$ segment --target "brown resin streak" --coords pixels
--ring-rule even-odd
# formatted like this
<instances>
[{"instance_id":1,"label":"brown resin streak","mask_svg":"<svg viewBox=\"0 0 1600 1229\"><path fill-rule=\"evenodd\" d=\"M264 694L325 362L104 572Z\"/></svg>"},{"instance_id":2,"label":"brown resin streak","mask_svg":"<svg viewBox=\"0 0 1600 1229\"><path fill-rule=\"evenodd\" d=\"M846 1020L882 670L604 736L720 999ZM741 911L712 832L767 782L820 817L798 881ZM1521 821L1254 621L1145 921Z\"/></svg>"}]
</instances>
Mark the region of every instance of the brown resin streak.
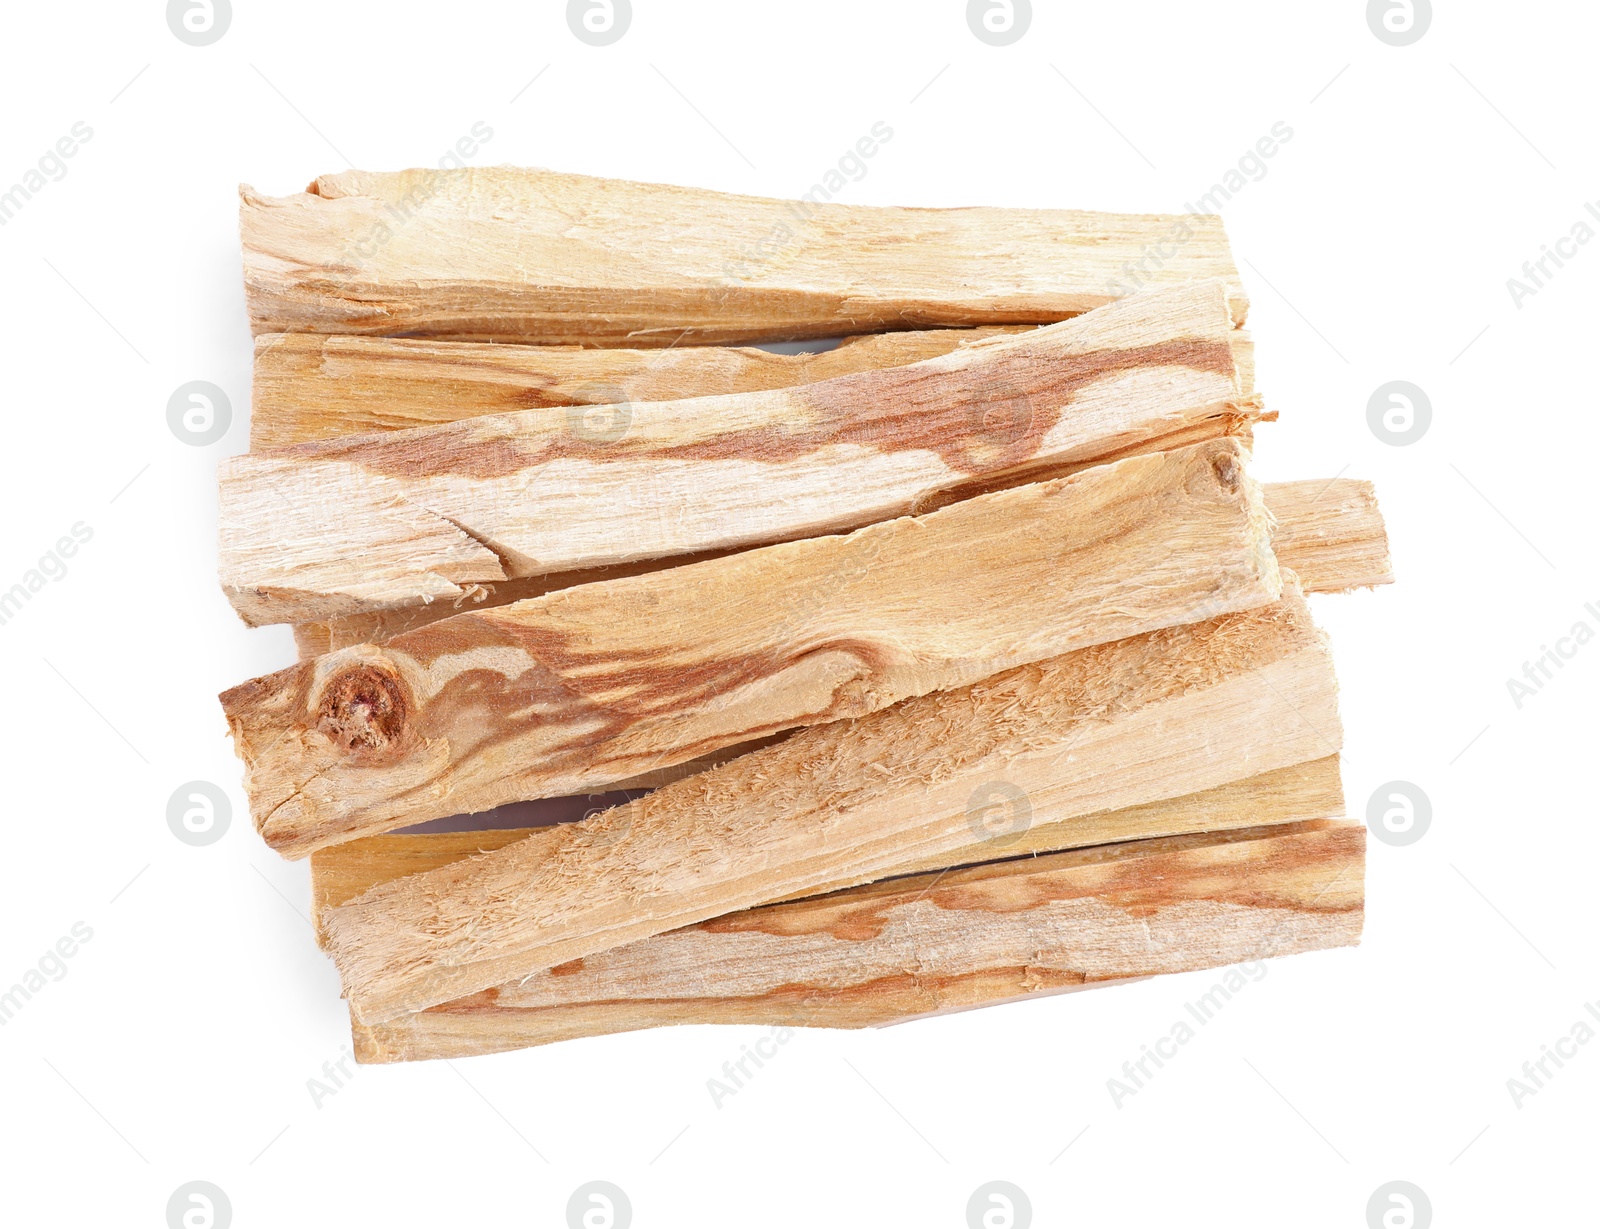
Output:
<instances>
[{"instance_id":1,"label":"brown resin streak","mask_svg":"<svg viewBox=\"0 0 1600 1229\"><path fill-rule=\"evenodd\" d=\"M1323 862L1323 850L1307 843L1290 843L1273 849L1269 860L1262 861L1258 849L1243 844L1260 835L1260 829L1240 829L1164 840L1170 848L1132 863L1111 859L1096 865L1094 849L1045 856L1075 867L1073 877L1034 875L1038 858L1028 857L885 882L782 905L764 906L697 924L706 933L732 934L756 932L782 937L824 933L844 941L861 942L879 938L897 909L920 900L952 913L1026 913L1050 902L1097 898L1112 903L1132 917L1145 917L1182 903L1206 900L1260 909L1289 908L1337 913L1360 907L1337 896L1305 905L1284 888L1298 874ZM1229 880L1226 867L1248 857L1257 860L1263 873L1256 878ZM1360 832L1345 833L1342 842L1360 854ZM1196 861L1195 848L1208 850L1204 865ZM1106 846L1112 853L1124 847Z\"/></svg>"},{"instance_id":2,"label":"brown resin streak","mask_svg":"<svg viewBox=\"0 0 1600 1229\"><path fill-rule=\"evenodd\" d=\"M1362 929L1365 828L1351 821L1313 820L1185 837L1149 839L890 881L787 904L764 906L643 940L373 1026L352 1022L362 1062L456 1057L585 1036L675 1024L722 1023L839 1027L881 1025L933 1013L1137 977L1218 966L1356 943ZM762 960L782 959L783 977L761 978ZM689 977L689 960L704 971Z\"/></svg>"},{"instance_id":3,"label":"brown resin streak","mask_svg":"<svg viewBox=\"0 0 1600 1229\"><path fill-rule=\"evenodd\" d=\"M584 652L571 648L572 638L558 631L468 614L411 633L396 650L424 666L452 653L497 645L523 650L535 663L513 677L485 668L455 674L418 713L399 705L374 741L398 744L448 737L463 755L478 755L515 741L534 728L566 727L578 731L543 752L551 770L581 766L596 748L612 744L637 724L706 705L747 685L779 674L813 655L843 651L862 663L857 678L873 679L884 671L888 658L880 646L861 638L834 638L792 653L773 649L662 666L659 650ZM324 684L317 714L319 732L366 726L371 677L382 672L363 662L333 676ZM867 710L838 693L823 710L741 730L738 739L752 738L820 720L852 716ZM683 746L679 753L686 759L721 748L730 738L721 736ZM330 737L336 748L368 763L367 749Z\"/></svg>"},{"instance_id":4,"label":"brown resin streak","mask_svg":"<svg viewBox=\"0 0 1600 1229\"><path fill-rule=\"evenodd\" d=\"M1135 369L1175 366L1226 376L1235 374L1232 348L1224 341L1184 338L1148 346L1048 357L1022 352L997 352L998 361L985 368L983 385L952 396L945 374L922 364L817 382L801 389L806 403L818 413L816 421L798 429L773 427L651 451L660 457L705 460L750 459L774 463L796 460L828 445L855 444L885 453L909 450L932 450L950 469L970 475L1029 459L1085 387L1108 376Z\"/></svg>"},{"instance_id":5,"label":"brown resin streak","mask_svg":"<svg viewBox=\"0 0 1600 1229\"><path fill-rule=\"evenodd\" d=\"M1152 345L1049 357L997 350L980 386L952 395L949 373L934 361L836 377L791 392L815 413L791 425L732 430L709 438L662 446L625 436L609 444L589 443L563 432L530 442L504 433L518 428L515 419L487 416L428 428L425 438L382 432L333 441L294 445L273 454L287 458L348 462L389 478L419 480L453 475L487 482L570 457L599 463L642 457L681 460L750 460L776 464L798 460L831 445L860 445L886 454L906 450L932 450L954 472L974 474L1028 460L1085 387L1108 376L1137 369L1173 366L1225 376L1235 374L1233 349L1226 341L1182 338Z\"/></svg>"}]
</instances>

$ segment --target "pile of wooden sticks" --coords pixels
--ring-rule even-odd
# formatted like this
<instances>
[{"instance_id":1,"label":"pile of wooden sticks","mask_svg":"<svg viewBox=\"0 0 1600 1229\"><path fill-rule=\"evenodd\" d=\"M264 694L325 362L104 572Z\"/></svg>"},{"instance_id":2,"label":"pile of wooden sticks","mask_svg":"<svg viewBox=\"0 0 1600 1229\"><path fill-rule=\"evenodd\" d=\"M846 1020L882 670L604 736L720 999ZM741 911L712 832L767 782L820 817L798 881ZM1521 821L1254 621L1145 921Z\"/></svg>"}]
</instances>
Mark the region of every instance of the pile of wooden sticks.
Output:
<instances>
[{"instance_id":1,"label":"pile of wooden sticks","mask_svg":"<svg viewBox=\"0 0 1600 1229\"><path fill-rule=\"evenodd\" d=\"M1303 596L1389 582L1388 547L1370 486L1348 479L1258 485L1246 471L1254 425L1272 418L1255 391L1245 300L1219 219L1003 209L895 209L813 204L503 168L327 176L291 198L241 194L246 286L256 346L251 452L221 466L221 584L247 624L293 623L302 660L222 695L258 831L284 857L311 856L318 938L339 968L362 1061L451 1057L670 1023L873 1026L972 1005L1357 942L1362 921L1364 829L1343 816L1334 667ZM620 802L572 823L403 831L528 800L605 795ZM837 348L782 354L741 344L843 337Z\"/></svg>"}]
</instances>

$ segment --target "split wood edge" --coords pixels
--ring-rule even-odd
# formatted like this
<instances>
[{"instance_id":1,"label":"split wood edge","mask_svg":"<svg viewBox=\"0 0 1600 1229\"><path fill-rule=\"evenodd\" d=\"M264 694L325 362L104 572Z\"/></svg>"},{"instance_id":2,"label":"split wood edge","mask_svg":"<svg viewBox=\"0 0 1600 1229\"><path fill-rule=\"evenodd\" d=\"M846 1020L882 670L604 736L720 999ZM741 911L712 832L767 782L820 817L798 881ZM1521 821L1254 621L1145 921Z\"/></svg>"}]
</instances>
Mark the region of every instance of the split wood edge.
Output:
<instances>
[{"instance_id":1,"label":"split wood edge","mask_svg":"<svg viewBox=\"0 0 1600 1229\"><path fill-rule=\"evenodd\" d=\"M253 333L359 333L537 344L654 346L810 338L912 328L1056 322L1141 290L1215 279L1227 284L1233 318L1242 324L1247 304L1220 217L1212 215L1136 215L993 208L889 208L831 203L822 185L797 202L526 169L499 167L325 174L301 194L274 198L240 187L245 294Z\"/></svg>"}]
</instances>

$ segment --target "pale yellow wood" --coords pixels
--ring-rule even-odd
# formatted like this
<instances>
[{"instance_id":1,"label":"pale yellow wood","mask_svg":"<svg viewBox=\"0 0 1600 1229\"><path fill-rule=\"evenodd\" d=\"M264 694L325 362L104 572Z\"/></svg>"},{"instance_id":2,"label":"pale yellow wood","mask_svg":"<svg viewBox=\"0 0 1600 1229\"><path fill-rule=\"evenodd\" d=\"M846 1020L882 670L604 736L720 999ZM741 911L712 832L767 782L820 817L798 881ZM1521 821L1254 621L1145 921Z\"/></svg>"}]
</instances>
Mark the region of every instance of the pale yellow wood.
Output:
<instances>
[{"instance_id":1,"label":"pale yellow wood","mask_svg":"<svg viewBox=\"0 0 1600 1229\"><path fill-rule=\"evenodd\" d=\"M1024 824L1002 798L993 799L987 812L979 808L968 843L946 852L907 859L890 870L890 876L918 874L990 860L1051 853L1067 848L1341 816L1346 812L1337 753L1277 768L1200 791L1107 811L1054 819L1028 817ZM814 895L835 886L828 882L785 899Z\"/></svg>"},{"instance_id":2,"label":"pale yellow wood","mask_svg":"<svg viewBox=\"0 0 1600 1229\"><path fill-rule=\"evenodd\" d=\"M329 944L357 1017L372 1024L657 933L800 892L871 881L899 866L964 848L978 835L1005 830L1004 816L1051 824L1195 792L1339 751L1341 737L1331 659L1296 590L1276 604L1098 646L1002 674L965 689L934 693L868 716L812 729L577 824L563 825L500 850L377 888L323 916Z\"/></svg>"},{"instance_id":3,"label":"pale yellow wood","mask_svg":"<svg viewBox=\"0 0 1600 1229\"><path fill-rule=\"evenodd\" d=\"M378 645L340 650L233 688L220 697L247 777L252 816L266 840L286 856L302 856L323 844L521 799L577 793L786 729L874 712L905 697L967 684L999 671L1089 645L1272 601L1280 586L1263 507L1237 441L1221 440L1183 450L1147 455L838 535L778 545L684 567L569 589L505 607L459 615Z\"/></svg>"},{"instance_id":4,"label":"pale yellow wood","mask_svg":"<svg viewBox=\"0 0 1600 1229\"><path fill-rule=\"evenodd\" d=\"M1354 821L1324 820L1098 847L877 884L798 902L762 907L638 941L424 1011L371 1026L352 1020L356 1054L362 1063L453 1058L676 1023L860 1028L1139 977L1239 964L1209 995L1209 1011L1225 1003L1263 959L1359 943L1363 923L1365 828Z\"/></svg>"},{"instance_id":5,"label":"pale yellow wood","mask_svg":"<svg viewBox=\"0 0 1600 1229\"><path fill-rule=\"evenodd\" d=\"M399 636L462 613L488 610L577 586L635 576L734 554L731 550L636 561L631 563L510 580L489 585L476 585L454 600L346 616L321 622L295 624L297 646L301 660L335 650L366 643L383 644Z\"/></svg>"},{"instance_id":6,"label":"pale yellow wood","mask_svg":"<svg viewBox=\"0 0 1600 1229\"><path fill-rule=\"evenodd\" d=\"M247 623L304 622L462 598L476 586L557 572L763 544L846 530L992 489L1060 474L1134 453L1236 433L1260 415L1258 400L1241 388L1223 285L1214 282L1129 298L1062 324L970 344L935 358L784 389L622 405L538 409L319 442L227 459L219 469L220 577L225 592Z\"/></svg>"},{"instance_id":7,"label":"pale yellow wood","mask_svg":"<svg viewBox=\"0 0 1600 1229\"><path fill-rule=\"evenodd\" d=\"M1392 583L1394 579L1387 535L1373 485L1361 479L1332 479L1263 484L1263 497L1274 520L1273 547L1281 565L1296 572L1307 591L1334 592Z\"/></svg>"},{"instance_id":8,"label":"pale yellow wood","mask_svg":"<svg viewBox=\"0 0 1600 1229\"><path fill-rule=\"evenodd\" d=\"M1273 549L1281 567L1296 573L1305 592L1330 593L1392 582L1386 531L1371 483L1352 479L1261 484L1263 501L1273 520ZM467 609L488 609L560 589L668 567L674 561L646 561L614 568L505 582L454 603L353 616L296 627L301 659L365 643L381 643Z\"/></svg>"},{"instance_id":9,"label":"pale yellow wood","mask_svg":"<svg viewBox=\"0 0 1600 1229\"><path fill-rule=\"evenodd\" d=\"M891 875L910 875L996 858L1052 852L1093 839L1110 842L1201 831L1216 831L1339 816L1345 811L1338 756L1332 755L1270 771L1189 795L1055 823L1030 823L1020 831L974 837L967 847L893 867ZM346 903L378 884L444 866L473 854L498 849L536 833L535 828L502 828L446 833L389 833L326 847L310 856L313 922L322 943L321 918L325 909Z\"/></svg>"},{"instance_id":10,"label":"pale yellow wood","mask_svg":"<svg viewBox=\"0 0 1600 1229\"><path fill-rule=\"evenodd\" d=\"M340 620L328 623L306 623L294 625L293 632L298 660L308 660L342 646L334 643L336 623L340 624L338 634L343 635L347 630ZM359 637L357 643L371 637Z\"/></svg>"},{"instance_id":11,"label":"pale yellow wood","mask_svg":"<svg viewBox=\"0 0 1600 1229\"><path fill-rule=\"evenodd\" d=\"M1027 331L1035 326L990 326L854 336L835 348L817 353L786 354L751 348L702 346L654 349L554 347L316 334L270 334L256 337L249 446L256 451L350 435L435 425L467 418L539 408L671 400L776 389L925 360L991 336Z\"/></svg>"},{"instance_id":12,"label":"pale yellow wood","mask_svg":"<svg viewBox=\"0 0 1600 1229\"><path fill-rule=\"evenodd\" d=\"M726 762L741 755L775 743L788 736L786 731L735 743L687 761L650 768L616 780L603 783L587 792L594 793L642 789L656 789Z\"/></svg>"},{"instance_id":13,"label":"pale yellow wood","mask_svg":"<svg viewBox=\"0 0 1600 1229\"><path fill-rule=\"evenodd\" d=\"M320 849L309 858L312 903L311 914L320 945L324 940L320 922L323 910L351 900L380 883L448 865L474 853L495 850L543 830L539 828L504 828L445 833L389 833L360 839Z\"/></svg>"},{"instance_id":14,"label":"pale yellow wood","mask_svg":"<svg viewBox=\"0 0 1600 1229\"><path fill-rule=\"evenodd\" d=\"M1234 316L1242 322L1247 305L1219 217L1208 215L1128 215L1059 210L986 208L892 208L769 199L528 169L497 167L453 170L353 171L319 177L305 193L276 198L240 187L246 297L253 332L365 333L543 344L665 346L693 342L750 342L928 327L1057 322L1138 290L1216 278L1228 283Z\"/></svg>"}]
</instances>

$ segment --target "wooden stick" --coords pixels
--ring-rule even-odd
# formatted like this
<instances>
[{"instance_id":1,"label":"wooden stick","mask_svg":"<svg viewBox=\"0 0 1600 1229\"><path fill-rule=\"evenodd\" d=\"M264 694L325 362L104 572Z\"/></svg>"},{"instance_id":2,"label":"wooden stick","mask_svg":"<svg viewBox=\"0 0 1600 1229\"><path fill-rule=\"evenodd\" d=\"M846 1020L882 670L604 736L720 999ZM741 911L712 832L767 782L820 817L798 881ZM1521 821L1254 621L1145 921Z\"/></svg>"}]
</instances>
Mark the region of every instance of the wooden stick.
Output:
<instances>
[{"instance_id":1,"label":"wooden stick","mask_svg":"<svg viewBox=\"0 0 1600 1229\"><path fill-rule=\"evenodd\" d=\"M1272 547L1281 567L1296 573L1305 592L1332 593L1393 582L1386 531L1371 482L1352 479L1262 484L1263 501L1273 521ZM365 643L383 644L397 636L459 613L463 609L488 609L573 586L652 571L679 561L647 561L613 568L504 582L456 605L444 603L340 618L323 623L297 625L296 634L301 659Z\"/></svg>"},{"instance_id":2,"label":"wooden stick","mask_svg":"<svg viewBox=\"0 0 1600 1229\"><path fill-rule=\"evenodd\" d=\"M372 1024L654 934L796 893L869 881L915 859L941 857L970 844L974 833L1005 835L1023 818L1043 824L1188 794L1338 751L1341 738L1331 660L1297 593L1287 589L1284 601L1270 606L1091 648L955 691L935 693L857 720L812 729L579 823L560 826L503 849L377 888L323 916L330 949L358 1018Z\"/></svg>"},{"instance_id":3,"label":"wooden stick","mask_svg":"<svg viewBox=\"0 0 1600 1229\"><path fill-rule=\"evenodd\" d=\"M1221 440L1179 451L1138 457L1062 479L979 497L933 513L659 572L570 589L493 610L462 614L390 641L336 652L236 687L220 697L239 752L257 828L274 848L292 858L334 841L522 799L576 793L785 729L873 712L905 697L967 684L1013 666L1164 626L1273 601L1281 587L1263 509L1237 441Z\"/></svg>"},{"instance_id":4,"label":"wooden stick","mask_svg":"<svg viewBox=\"0 0 1600 1229\"><path fill-rule=\"evenodd\" d=\"M1307 591L1334 592L1392 583L1394 579L1386 531L1372 483L1363 480L1337 479L1264 484L1263 497L1274 520L1273 548L1282 566L1294 571Z\"/></svg>"},{"instance_id":5,"label":"wooden stick","mask_svg":"<svg viewBox=\"0 0 1600 1229\"><path fill-rule=\"evenodd\" d=\"M540 344L675 346L685 342L751 342L927 327L1055 322L1141 289L1215 278L1227 282L1236 320L1243 322L1246 303L1219 216L1125 215L1058 210L886 208L825 203L776 200L535 170L500 167L382 173L354 171L320 177L303 193L277 199L240 187L246 297L254 332L364 333Z\"/></svg>"},{"instance_id":6,"label":"wooden stick","mask_svg":"<svg viewBox=\"0 0 1600 1229\"><path fill-rule=\"evenodd\" d=\"M979 836L947 854L910 861L893 867L885 877L933 871L991 859L1053 852L1087 843L1099 844L1341 816L1344 806L1338 755L1329 755L1180 797L1056 822L1029 823L1022 831ZM473 854L502 848L542 830L538 828L482 829L442 833L393 833L363 838L321 849L310 856L312 917L320 945L325 944L321 924L323 911L349 902L379 884L451 864ZM823 884L803 895L816 895L828 889Z\"/></svg>"},{"instance_id":7,"label":"wooden stick","mask_svg":"<svg viewBox=\"0 0 1600 1229\"><path fill-rule=\"evenodd\" d=\"M874 884L804 901L759 908L648 938L383 1024L352 1023L358 1061L383 1062L471 1056L575 1038L676 1024L729 1024L861 1028L1157 974L1242 964L1201 999L1201 1020L1237 992L1265 958L1359 943L1364 915L1364 826L1352 821L1318 821L1111 845Z\"/></svg>"},{"instance_id":8,"label":"wooden stick","mask_svg":"<svg viewBox=\"0 0 1600 1229\"><path fill-rule=\"evenodd\" d=\"M919 363L858 373L796 388L629 405L533 410L297 446L289 450L230 458L220 467L220 571L224 590L247 623L302 622L460 598L473 587L521 577L774 542L846 530L989 490L1059 474L1131 454L1235 433L1260 415L1257 400L1241 388L1222 283L1202 283L1119 302L1080 318L1017 336L998 336Z\"/></svg>"},{"instance_id":9,"label":"wooden stick","mask_svg":"<svg viewBox=\"0 0 1600 1229\"><path fill-rule=\"evenodd\" d=\"M296 624L296 637L301 659L365 643L382 644L408 632L417 630L464 612L485 611L583 585L631 577L707 561L739 552L731 550L645 560L607 567L556 573L477 586L452 601L440 600L430 604L344 616L324 621Z\"/></svg>"},{"instance_id":10,"label":"wooden stick","mask_svg":"<svg viewBox=\"0 0 1600 1229\"><path fill-rule=\"evenodd\" d=\"M864 335L847 338L837 348L817 353L783 354L758 349L705 346L652 349L552 347L314 334L268 334L256 338L251 414L250 449L257 451L356 434L431 426L467 418L541 408L672 400L777 389L926 360L988 337L1029 331L1034 326L991 326Z\"/></svg>"}]
</instances>

